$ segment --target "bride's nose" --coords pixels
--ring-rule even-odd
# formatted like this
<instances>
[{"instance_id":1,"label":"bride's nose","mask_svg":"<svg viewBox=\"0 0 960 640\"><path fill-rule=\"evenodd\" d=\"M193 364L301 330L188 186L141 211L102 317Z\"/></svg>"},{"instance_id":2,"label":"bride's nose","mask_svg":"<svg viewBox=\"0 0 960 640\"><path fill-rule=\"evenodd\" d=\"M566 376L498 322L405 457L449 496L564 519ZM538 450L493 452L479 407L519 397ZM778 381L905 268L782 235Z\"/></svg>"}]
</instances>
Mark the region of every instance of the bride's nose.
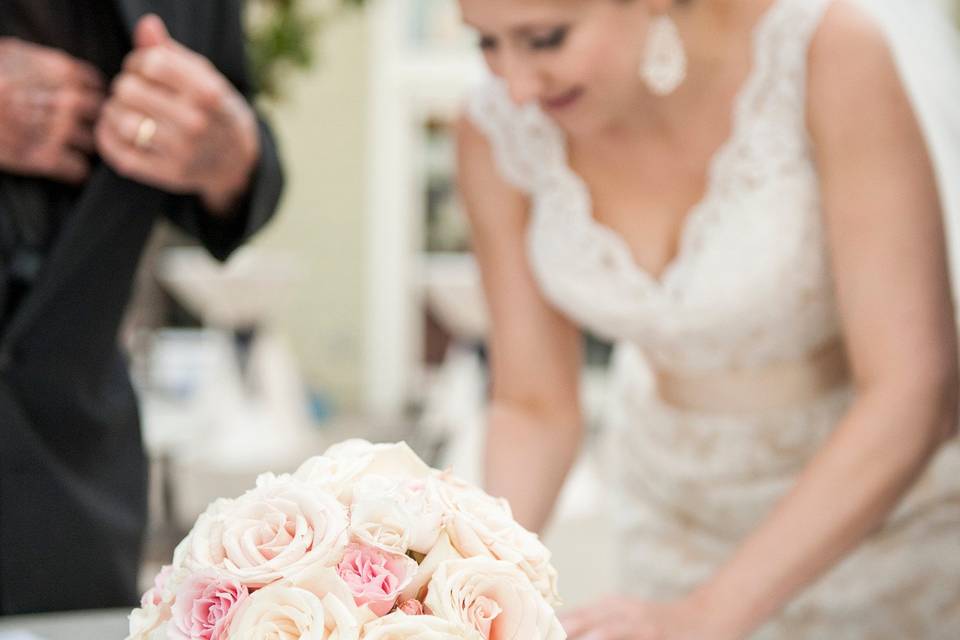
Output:
<instances>
[{"instance_id":1,"label":"bride's nose","mask_svg":"<svg viewBox=\"0 0 960 640\"><path fill-rule=\"evenodd\" d=\"M511 98L515 104L521 105L537 100L542 97L544 86L542 71L534 64L517 56L506 56L502 68L502 75L507 84Z\"/></svg>"}]
</instances>

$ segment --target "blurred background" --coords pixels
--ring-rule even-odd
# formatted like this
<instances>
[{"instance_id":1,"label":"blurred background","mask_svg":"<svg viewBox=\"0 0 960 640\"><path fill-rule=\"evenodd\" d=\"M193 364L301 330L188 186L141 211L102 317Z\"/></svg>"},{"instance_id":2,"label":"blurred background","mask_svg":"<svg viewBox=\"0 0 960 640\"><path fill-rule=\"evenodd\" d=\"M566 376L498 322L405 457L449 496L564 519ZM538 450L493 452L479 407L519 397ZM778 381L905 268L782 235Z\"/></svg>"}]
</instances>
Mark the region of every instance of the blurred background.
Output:
<instances>
[{"instance_id":1,"label":"blurred background","mask_svg":"<svg viewBox=\"0 0 960 640\"><path fill-rule=\"evenodd\" d=\"M471 34L461 29L454 0L249 0L250 53L265 92L259 106L270 116L285 161L288 183L281 210L269 228L225 265L218 265L171 227L158 229L144 263L124 335L140 394L145 436L153 464L152 521L145 576L151 576L211 499L242 494L261 471L287 471L346 437L408 441L432 466L451 466L461 476L478 483L486 373L483 343L486 321L476 270L469 256L470 239L454 188L451 125L463 96L485 73ZM611 529L602 498L604 383L608 346L584 335L588 355L582 392L590 425L590 439L546 537L561 575L561 594L573 605L613 588ZM597 542L591 555L577 553L576 544L592 536Z\"/></svg>"}]
</instances>

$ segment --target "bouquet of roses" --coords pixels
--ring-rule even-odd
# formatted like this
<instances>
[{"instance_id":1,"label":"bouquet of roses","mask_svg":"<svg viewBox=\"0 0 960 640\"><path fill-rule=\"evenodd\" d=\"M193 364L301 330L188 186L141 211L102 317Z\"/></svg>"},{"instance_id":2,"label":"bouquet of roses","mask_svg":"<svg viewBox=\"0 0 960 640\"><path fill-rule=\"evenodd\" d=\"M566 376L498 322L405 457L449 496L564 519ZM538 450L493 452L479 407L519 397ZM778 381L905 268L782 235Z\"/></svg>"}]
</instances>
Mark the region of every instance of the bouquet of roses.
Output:
<instances>
[{"instance_id":1,"label":"bouquet of roses","mask_svg":"<svg viewBox=\"0 0 960 640\"><path fill-rule=\"evenodd\" d=\"M561 640L566 637L552 608L557 604L556 577L549 553L536 536L515 523L507 504L448 473L430 469L404 444L374 444L354 439L332 447L321 456L309 459L293 475L262 474L253 489L236 499L214 501L177 548L171 565L163 569L130 617L130 640L454 640Z\"/></svg>"}]
</instances>

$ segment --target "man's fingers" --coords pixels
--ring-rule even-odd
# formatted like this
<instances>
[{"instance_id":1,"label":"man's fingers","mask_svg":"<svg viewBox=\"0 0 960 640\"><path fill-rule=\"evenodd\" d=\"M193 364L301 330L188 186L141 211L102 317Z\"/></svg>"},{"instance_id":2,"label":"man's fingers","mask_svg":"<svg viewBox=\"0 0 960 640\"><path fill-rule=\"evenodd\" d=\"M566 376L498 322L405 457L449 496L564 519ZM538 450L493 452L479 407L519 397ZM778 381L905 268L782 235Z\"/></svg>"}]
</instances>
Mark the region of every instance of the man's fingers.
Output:
<instances>
[{"instance_id":1,"label":"man's fingers","mask_svg":"<svg viewBox=\"0 0 960 640\"><path fill-rule=\"evenodd\" d=\"M121 165L114 168L125 174L135 170L146 172L137 174L137 179L155 185L158 180L176 190L176 184L181 184L183 180L181 165L176 162L178 152L181 148L180 142L166 124L140 112L128 109L114 102L110 102L105 106L96 130L97 148L104 159ZM106 155L102 146L104 139L108 142L110 155ZM148 119L153 120L152 130L144 130ZM137 141L143 135L148 135L149 139ZM138 161L132 162L134 156Z\"/></svg>"},{"instance_id":2,"label":"man's fingers","mask_svg":"<svg viewBox=\"0 0 960 640\"><path fill-rule=\"evenodd\" d=\"M21 173L41 176L68 183L80 183L88 177L91 170L89 155L95 148L93 126L104 100L104 83L101 73L92 65L56 49L5 37L0 44L0 72L6 81L4 119L0 124L10 140L10 147L16 150L9 159L8 165Z\"/></svg>"},{"instance_id":3,"label":"man's fingers","mask_svg":"<svg viewBox=\"0 0 960 640\"><path fill-rule=\"evenodd\" d=\"M88 90L82 90L78 91L65 91L61 93L62 108L80 122L95 122L98 118L105 101L105 96L101 93Z\"/></svg>"},{"instance_id":4,"label":"man's fingers","mask_svg":"<svg viewBox=\"0 0 960 640\"><path fill-rule=\"evenodd\" d=\"M102 118L99 126L108 128L119 142L135 151L141 152L156 149L159 142L158 137L160 135L159 126L155 124L155 129L150 134L150 140L141 140L138 146L138 139L141 135L141 127L144 126L144 121L148 116L123 107L115 103L111 102L104 107Z\"/></svg>"},{"instance_id":5,"label":"man's fingers","mask_svg":"<svg viewBox=\"0 0 960 640\"><path fill-rule=\"evenodd\" d=\"M71 77L75 84L86 89L103 93L105 89L106 83L104 76L97 68L85 61L74 59L74 69Z\"/></svg>"},{"instance_id":6,"label":"man's fingers","mask_svg":"<svg viewBox=\"0 0 960 640\"><path fill-rule=\"evenodd\" d=\"M106 82L102 73L92 64L55 49L46 49L39 54L46 58L47 67L54 78L60 84L82 88L95 91L104 92Z\"/></svg>"},{"instance_id":7,"label":"man's fingers","mask_svg":"<svg viewBox=\"0 0 960 640\"><path fill-rule=\"evenodd\" d=\"M162 19L155 14L149 14L142 17L135 26L133 39L135 48L144 48L167 45L173 41Z\"/></svg>"},{"instance_id":8,"label":"man's fingers","mask_svg":"<svg viewBox=\"0 0 960 640\"><path fill-rule=\"evenodd\" d=\"M175 177L167 163L152 154L143 152L128 141L115 127L116 122L107 121L106 110L104 117L98 125L96 131L97 148L104 161L120 175L133 180L172 192L180 192Z\"/></svg>"},{"instance_id":9,"label":"man's fingers","mask_svg":"<svg viewBox=\"0 0 960 640\"><path fill-rule=\"evenodd\" d=\"M178 131L187 136L194 137L201 134L205 123L203 113L185 101L179 100L166 90L160 89L140 76L124 72L115 82L114 87L113 99L125 108L151 117L171 130Z\"/></svg>"},{"instance_id":10,"label":"man's fingers","mask_svg":"<svg viewBox=\"0 0 960 640\"><path fill-rule=\"evenodd\" d=\"M2 45L0 49L0 71L25 79L32 85L41 88L55 88L63 86L73 86L102 91L106 84L103 75L94 65L57 49L24 41L16 38L0 38Z\"/></svg>"},{"instance_id":11,"label":"man's fingers","mask_svg":"<svg viewBox=\"0 0 960 640\"><path fill-rule=\"evenodd\" d=\"M68 149L64 149L58 154L50 171L52 177L56 178L71 184L78 184L86 180L90 172L90 163L86 156L81 152Z\"/></svg>"},{"instance_id":12,"label":"man's fingers","mask_svg":"<svg viewBox=\"0 0 960 640\"><path fill-rule=\"evenodd\" d=\"M93 125L86 123L76 125L68 137L67 142L69 146L84 153L88 154L93 153L96 149L96 144Z\"/></svg>"},{"instance_id":13,"label":"man's fingers","mask_svg":"<svg viewBox=\"0 0 960 640\"><path fill-rule=\"evenodd\" d=\"M207 60L185 49L178 50L165 47L153 47L146 49L140 49L129 54L124 63L124 70L140 76L173 94L185 97L196 104L205 107L218 108L223 99L227 83Z\"/></svg>"}]
</instances>

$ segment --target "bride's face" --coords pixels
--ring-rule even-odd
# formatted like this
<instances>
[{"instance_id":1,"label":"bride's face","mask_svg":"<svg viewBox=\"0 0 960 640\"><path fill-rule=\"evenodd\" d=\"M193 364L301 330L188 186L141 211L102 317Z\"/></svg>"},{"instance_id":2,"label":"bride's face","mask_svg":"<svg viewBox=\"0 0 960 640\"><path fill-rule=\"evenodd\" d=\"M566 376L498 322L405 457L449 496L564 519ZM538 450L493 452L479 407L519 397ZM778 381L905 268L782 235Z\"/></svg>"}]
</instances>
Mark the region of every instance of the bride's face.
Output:
<instances>
[{"instance_id":1,"label":"bride's face","mask_svg":"<svg viewBox=\"0 0 960 640\"><path fill-rule=\"evenodd\" d=\"M644 35L647 30L651 3L643 0L460 0L464 21L477 32L481 49L492 72L506 82L513 100L519 104L536 102L567 131L586 133L614 122L636 103L636 96L643 91L638 74Z\"/></svg>"}]
</instances>

